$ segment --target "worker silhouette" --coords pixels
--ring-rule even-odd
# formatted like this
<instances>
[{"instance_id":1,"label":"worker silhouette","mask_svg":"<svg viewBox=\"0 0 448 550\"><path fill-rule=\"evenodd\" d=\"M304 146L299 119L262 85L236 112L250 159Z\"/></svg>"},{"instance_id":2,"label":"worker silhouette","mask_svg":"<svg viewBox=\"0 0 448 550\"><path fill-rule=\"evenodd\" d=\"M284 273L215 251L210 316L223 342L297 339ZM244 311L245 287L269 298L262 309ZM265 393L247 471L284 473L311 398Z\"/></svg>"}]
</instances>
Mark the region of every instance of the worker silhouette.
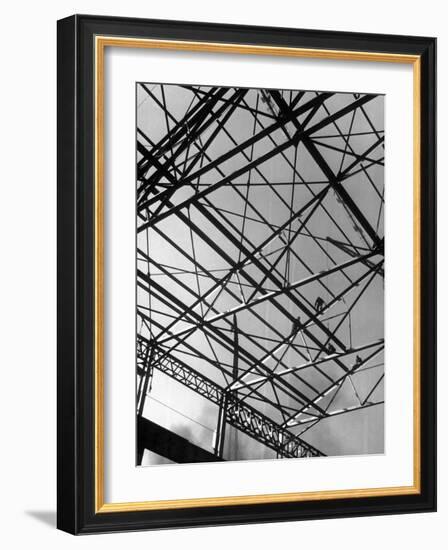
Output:
<instances>
[{"instance_id":1,"label":"worker silhouette","mask_svg":"<svg viewBox=\"0 0 448 550\"><path fill-rule=\"evenodd\" d=\"M335 353L336 352L336 348L330 343L329 343L326 349L326 351L327 355L331 355Z\"/></svg>"},{"instance_id":2,"label":"worker silhouette","mask_svg":"<svg viewBox=\"0 0 448 550\"><path fill-rule=\"evenodd\" d=\"M318 296L315 302L315 309L317 313L321 313L323 311L325 304L324 300L319 296Z\"/></svg>"}]
</instances>

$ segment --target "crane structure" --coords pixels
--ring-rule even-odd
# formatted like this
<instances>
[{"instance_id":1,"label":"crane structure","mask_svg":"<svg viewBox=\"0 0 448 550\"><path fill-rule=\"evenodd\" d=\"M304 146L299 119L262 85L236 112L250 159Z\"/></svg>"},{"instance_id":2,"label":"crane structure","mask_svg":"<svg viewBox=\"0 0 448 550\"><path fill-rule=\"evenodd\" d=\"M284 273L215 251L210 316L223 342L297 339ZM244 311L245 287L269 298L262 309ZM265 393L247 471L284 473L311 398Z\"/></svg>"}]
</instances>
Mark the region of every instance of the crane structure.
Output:
<instances>
[{"instance_id":1,"label":"crane structure","mask_svg":"<svg viewBox=\"0 0 448 550\"><path fill-rule=\"evenodd\" d=\"M137 83L136 283L137 287L137 463L141 465L146 450L173 462L190 462L268 458L296 458L381 451L383 446L384 362L384 96L372 94L143 83Z\"/></svg>"}]
</instances>

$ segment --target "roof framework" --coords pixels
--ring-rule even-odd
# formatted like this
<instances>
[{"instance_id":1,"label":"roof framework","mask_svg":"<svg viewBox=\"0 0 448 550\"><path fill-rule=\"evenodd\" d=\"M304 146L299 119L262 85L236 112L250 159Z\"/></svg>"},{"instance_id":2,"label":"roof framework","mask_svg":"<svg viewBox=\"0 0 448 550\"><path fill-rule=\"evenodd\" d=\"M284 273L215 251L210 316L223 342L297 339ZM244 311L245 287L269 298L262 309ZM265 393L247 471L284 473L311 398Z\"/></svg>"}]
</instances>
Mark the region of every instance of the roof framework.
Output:
<instances>
[{"instance_id":1,"label":"roof framework","mask_svg":"<svg viewBox=\"0 0 448 550\"><path fill-rule=\"evenodd\" d=\"M335 417L346 417L384 404L384 346L382 317L384 270L384 137L381 95L152 84L137 84L137 350L138 374L137 415L147 417L155 372L159 372L216 406L217 416L212 450L218 458L225 457L226 425L244 433L282 457L320 456L327 453L309 442L321 423Z\"/></svg>"}]
</instances>

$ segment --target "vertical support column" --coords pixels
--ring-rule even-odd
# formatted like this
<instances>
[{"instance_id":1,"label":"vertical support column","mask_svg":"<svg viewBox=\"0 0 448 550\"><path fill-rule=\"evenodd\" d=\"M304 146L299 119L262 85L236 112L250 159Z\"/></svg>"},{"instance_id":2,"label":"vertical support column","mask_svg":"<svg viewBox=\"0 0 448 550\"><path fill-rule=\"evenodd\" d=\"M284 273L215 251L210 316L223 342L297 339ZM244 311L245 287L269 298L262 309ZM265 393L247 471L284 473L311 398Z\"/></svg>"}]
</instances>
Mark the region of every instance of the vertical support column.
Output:
<instances>
[{"instance_id":1,"label":"vertical support column","mask_svg":"<svg viewBox=\"0 0 448 550\"><path fill-rule=\"evenodd\" d=\"M149 346L147 346L145 355L144 364L145 371L140 384L139 385L137 399L138 404L137 409L137 415L142 416L144 408L147 392L152 378L153 370L154 348L155 347L151 347L151 351L149 351Z\"/></svg>"},{"instance_id":2,"label":"vertical support column","mask_svg":"<svg viewBox=\"0 0 448 550\"><path fill-rule=\"evenodd\" d=\"M233 380L234 382L238 380L238 364L239 336L238 331L237 318L235 314L233 317L234 343L234 347L232 371Z\"/></svg>"},{"instance_id":3,"label":"vertical support column","mask_svg":"<svg viewBox=\"0 0 448 550\"><path fill-rule=\"evenodd\" d=\"M215 456L222 458L223 454L225 437L226 421L226 417L228 401L228 394L227 392L222 395L219 406L219 410L217 426L214 452Z\"/></svg>"}]
</instances>

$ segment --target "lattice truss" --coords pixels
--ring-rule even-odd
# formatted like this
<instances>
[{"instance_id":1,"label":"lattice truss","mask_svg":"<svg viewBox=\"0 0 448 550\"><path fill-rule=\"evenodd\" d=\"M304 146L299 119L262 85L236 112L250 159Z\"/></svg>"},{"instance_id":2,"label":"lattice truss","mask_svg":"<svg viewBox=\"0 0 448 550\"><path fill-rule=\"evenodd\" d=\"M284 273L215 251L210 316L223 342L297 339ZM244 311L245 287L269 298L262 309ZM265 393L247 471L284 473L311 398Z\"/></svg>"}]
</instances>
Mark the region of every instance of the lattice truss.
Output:
<instances>
[{"instance_id":1,"label":"lattice truss","mask_svg":"<svg viewBox=\"0 0 448 550\"><path fill-rule=\"evenodd\" d=\"M384 286L384 144L383 97L377 95L150 84L137 84L137 414L151 418L153 399L177 411L189 400L184 417L206 410L190 430L190 438L223 458L295 457L368 451L366 430L383 430L384 376L383 302ZM235 452L235 434L242 433L273 454L258 452L254 446Z\"/></svg>"}]
</instances>

